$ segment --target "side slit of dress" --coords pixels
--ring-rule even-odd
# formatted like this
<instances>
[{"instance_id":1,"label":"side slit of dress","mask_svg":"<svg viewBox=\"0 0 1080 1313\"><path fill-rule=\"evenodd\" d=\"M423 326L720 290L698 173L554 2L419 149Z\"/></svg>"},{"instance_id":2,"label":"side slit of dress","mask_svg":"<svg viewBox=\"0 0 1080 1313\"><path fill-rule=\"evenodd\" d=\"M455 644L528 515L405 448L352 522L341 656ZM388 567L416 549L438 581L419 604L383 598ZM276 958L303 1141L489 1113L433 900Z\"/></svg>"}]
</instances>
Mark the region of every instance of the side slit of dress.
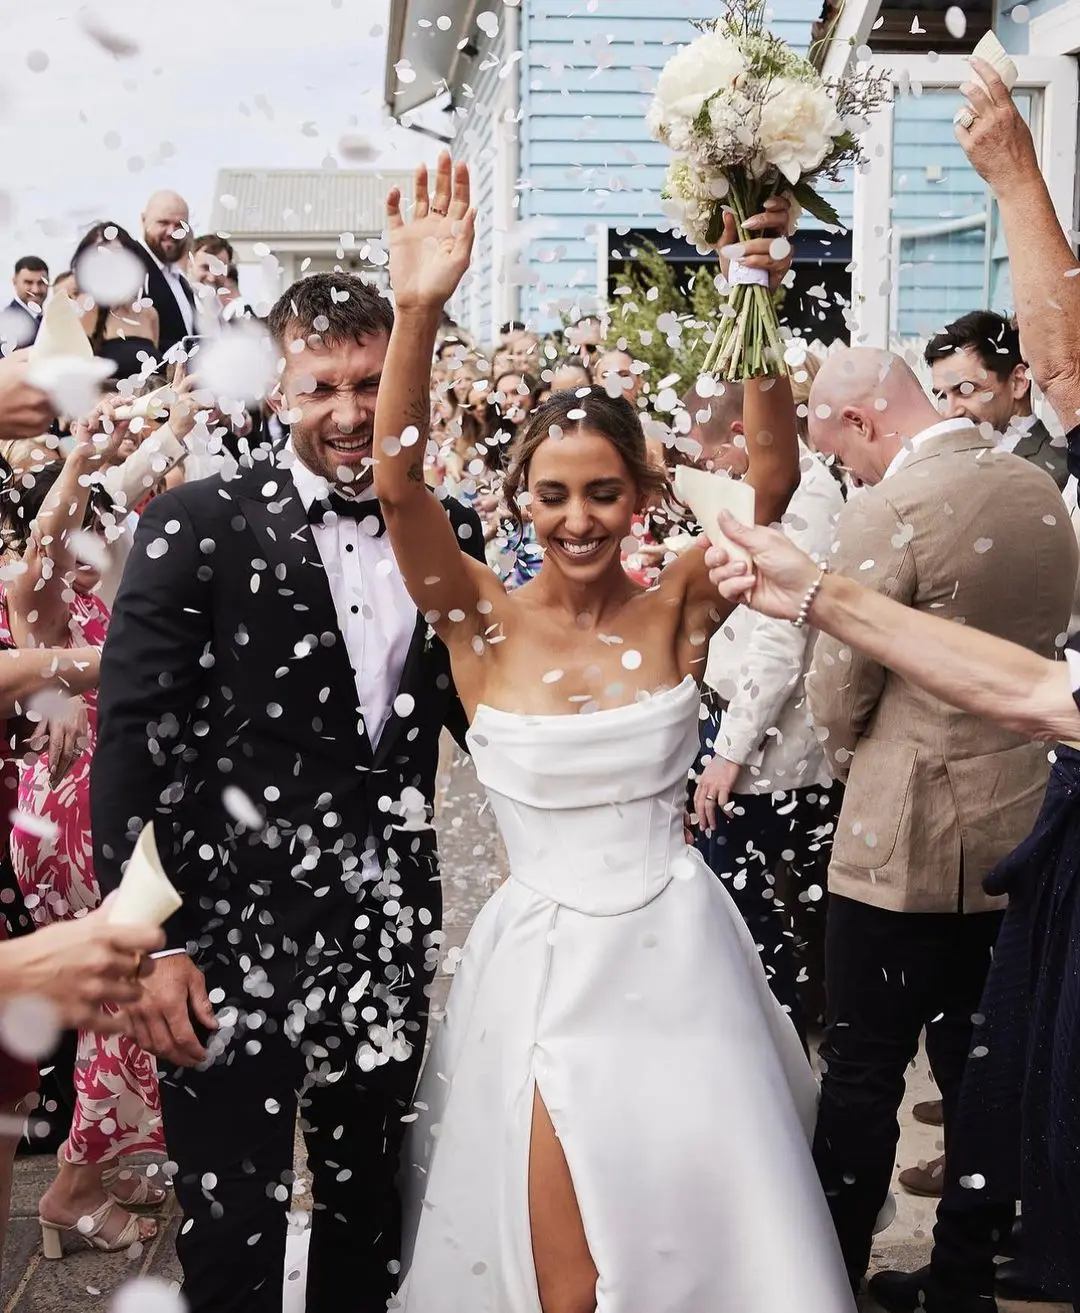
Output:
<instances>
[{"instance_id":1,"label":"side slit of dress","mask_svg":"<svg viewBox=\"0 0 1080 1313\"><path fill-rule=\"evenodd\" d=\"M538 1304L543 1313L595 1313L598 1274L589 1246L570 1169L539 1085L534 1079L528 1166L529 1221ZM591 1294L578 1296L579 1285L582 1292L588 1288Z\"/></svg>"}]
</instances>

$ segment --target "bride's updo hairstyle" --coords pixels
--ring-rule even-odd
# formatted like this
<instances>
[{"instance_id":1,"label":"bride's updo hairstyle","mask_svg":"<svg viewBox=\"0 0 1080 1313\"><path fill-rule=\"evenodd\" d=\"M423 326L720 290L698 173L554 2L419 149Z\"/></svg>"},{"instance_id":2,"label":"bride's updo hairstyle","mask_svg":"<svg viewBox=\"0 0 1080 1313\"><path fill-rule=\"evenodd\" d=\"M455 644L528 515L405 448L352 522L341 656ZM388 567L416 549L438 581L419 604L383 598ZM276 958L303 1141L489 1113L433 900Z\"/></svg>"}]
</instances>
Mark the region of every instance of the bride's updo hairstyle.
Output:
<instances>
[{"instance_id":1,"label":"bride's updo hairstyle","mask_svg":"<svg viewBox=\"0 0 1080 1313\"><path fill-rule=\"evenodd\" d=\"M584 430L596 433L607 439L620 455L639 493L645 501L668 491L667 473L650 462L639 412L624 396L612 398L603 387L556 392L530 417L528 425L513 443L503 489L504 497L519 531L523 531L524 521L519 497L526 488L532 456L544 441Z\"/></svg>"}]
</instances>

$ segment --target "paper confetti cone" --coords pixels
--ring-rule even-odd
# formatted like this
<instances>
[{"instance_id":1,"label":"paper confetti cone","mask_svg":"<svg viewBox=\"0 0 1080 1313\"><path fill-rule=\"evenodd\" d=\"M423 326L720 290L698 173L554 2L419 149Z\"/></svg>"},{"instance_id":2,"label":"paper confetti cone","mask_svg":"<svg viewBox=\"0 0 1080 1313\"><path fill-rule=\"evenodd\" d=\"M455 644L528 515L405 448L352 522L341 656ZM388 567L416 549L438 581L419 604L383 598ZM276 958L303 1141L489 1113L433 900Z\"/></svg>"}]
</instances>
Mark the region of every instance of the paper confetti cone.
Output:
<instances>
[{"instance_id":1,"label":"paper confetti cone","mask_svg":"<svg viewBox=\"0 0 1080 1313\"><path fill-rule=\"evenodd\" d=\"M182 904L182 899L167 877L162 867L156 846L152 824L147 824L143 829L123 876L119 889L109 909L109 922L119 924L152 924L160 927Z\"/></svg>"},{"instance_id":2,"label":"paper confetti cone","mask_svg":"<svg viewBox=\"0 0 1080 1313\"><path fill-rule=\"evenodd\" d=\"M31 349L31 360L36 361L47 358L72 357L83 359L93 359L93 349L81 324L78 306L66 296L54 294L47 302L43 311L37 337Z\"/></svg>"},{"instance_id":3,"label":"paper confetti cone","mask_svg":"<svg viewBox=\"0 0 1080 1313\"><path fill-rule=\"evenodd\" d=\"M749 562L750 558L746 550L730 541L719 528L718 518L722 510L727 510L737 519L746 524L753 524L755 515L755 491L750 484L723 475L711 473L686 466L680 466L675 470L674 489L677 497L689 507L712 544L724 546L733 558Z\"/></svg>"},{"instance_id":4,"label":"paper confetti cone","mask_svg":"<svg viewBox=\"0 0 1080 1313\"><path fill-rule=\"evenodd\" d=\"M973 56L980 58L992 66L1001 78L1010 93L1018 81L1018 71L1017 67L993 32L989 30L979 41L972 52ZM978 74L973 74L978 82Z\"/></svg>"}]
</instances>

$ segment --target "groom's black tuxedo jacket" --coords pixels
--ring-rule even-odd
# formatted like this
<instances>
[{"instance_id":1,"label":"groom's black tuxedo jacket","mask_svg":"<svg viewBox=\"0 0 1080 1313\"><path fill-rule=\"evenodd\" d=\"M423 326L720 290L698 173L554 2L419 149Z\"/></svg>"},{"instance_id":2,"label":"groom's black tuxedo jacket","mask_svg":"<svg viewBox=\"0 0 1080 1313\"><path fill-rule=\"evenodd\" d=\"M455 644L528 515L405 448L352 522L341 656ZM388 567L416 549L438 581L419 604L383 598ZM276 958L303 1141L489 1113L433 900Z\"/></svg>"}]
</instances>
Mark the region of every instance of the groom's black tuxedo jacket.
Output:
<instances>
[{"instance_id":1,"label":"groom's black tuxedo jacket","mask_svg":"<svg viewBox=\"0 0 1080 1313\"><path fill-rule=\"evenodd\" d=\"M116 887L143 822L152 818L163 864L185 901L166 926L170 946L187 946L209 977L229 989L253 969L264 968L275 993L259 1006L281 1008L312 984L350 983L370 967L375 981L412 978L422 970L426 933L419 909L430 909L430 929L439 928L441 907L435 839L431 829L406 830L392 808L411 785L432 801L440 731L445 723L463 733L464 717L451 682L448 654L419 615L400 683L403 698L373 748L360 719L355 681L322 562L290 474L264 459L234 480L200 480L152 500L141 519L113 612L101 669L98 740L92 768L92 819L96 870L104 894ZM450 500L445 506L465 548L479 557L484 550L480 525L475 513ZM395 868L394 877L376 884L361 877L361 854L373 834L382 868ZM236 788L266 816L262 830L251 831L236 819L244 814L225 792Z\"/></svg>"}]
</instances>

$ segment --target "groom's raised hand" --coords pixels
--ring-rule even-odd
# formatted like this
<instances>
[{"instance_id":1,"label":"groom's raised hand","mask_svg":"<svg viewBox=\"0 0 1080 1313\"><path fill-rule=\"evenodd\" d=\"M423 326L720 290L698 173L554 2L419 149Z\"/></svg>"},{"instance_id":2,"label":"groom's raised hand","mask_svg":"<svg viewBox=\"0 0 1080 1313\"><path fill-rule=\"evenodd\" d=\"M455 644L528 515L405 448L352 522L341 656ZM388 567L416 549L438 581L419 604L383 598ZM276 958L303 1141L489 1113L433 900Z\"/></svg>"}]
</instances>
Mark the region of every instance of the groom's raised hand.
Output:
<instances>
[{"instance_id":1,"label":"groom's raised hand","mask_svg":"<svg viewBox=\"0 0 1080 1313\"><path fill-rule=\"evenodd\" d=\"M414 210L409 221L401 214L401 190L394 188L387 197L390 278L397 308L404 311L441 308L457 288L469 266L475 231L475 211L470 204L470 182L468 166L462 161L454 165L448 152L442 152L437 166L434 195L430 195L428 169L422 165L416 170Z\"/></svg>"}]
</instances>

